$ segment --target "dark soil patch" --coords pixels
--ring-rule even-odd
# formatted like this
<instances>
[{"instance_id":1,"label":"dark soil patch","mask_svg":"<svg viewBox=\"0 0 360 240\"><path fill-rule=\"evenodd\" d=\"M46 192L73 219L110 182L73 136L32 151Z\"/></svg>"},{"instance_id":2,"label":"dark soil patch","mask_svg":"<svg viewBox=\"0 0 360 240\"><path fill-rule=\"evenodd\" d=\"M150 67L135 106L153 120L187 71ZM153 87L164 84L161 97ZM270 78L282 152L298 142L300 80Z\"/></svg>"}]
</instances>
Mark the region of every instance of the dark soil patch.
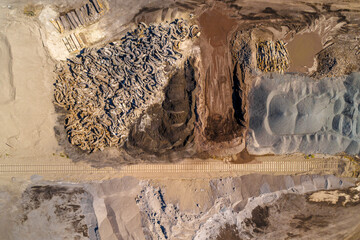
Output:
<instances>
[{"instance_id":1,"label":"dark soil patch","mask_svg":"<svg viewBox=\"0 0 360 240\"><path fill-rule=\"evenodd\" d=\"M268 206L262 207L263 206L258 206L252 210L252 216L250 219L248 218L244 220L244 221L247 227L252 226L255 233L259 233L264 231L269 225L269 219L268 221L269 215L269 208Z\"/></svg>"},{"instance_id":2,"label":"dark soil patch","mask_svg":"<svg viewBox=\"0 0 360 240\"><path fill-rule=\"evenodd\" d=\"M130 155L137 155L141 152L147 154L153 154L159 156L163 154L186 149L192 143L193 139L194 121L195 117L194 110L193 92L196 86L194 75L193 60L190 59L185 62L183 69L177 71L171 78L168 85L164 90L165 98L162 104L156 104L147 110L147 116L152 117L145 125L144 121L145 114L130 131L128 143L124 147Z\"/></svg>"},{"instance_id":3,"label":"dark soil patch","mask_svg":"<svg viewBox=\"0 0 360 240\"><path fill-rule=\"evenodd\" d=\"M216 240L241 240L240 236L239 235L239 231L237 229L236 225L234 225L226 224L225 226L220 229L220 233L219 234L216 238Z\"/></svg>"}]
</instances>

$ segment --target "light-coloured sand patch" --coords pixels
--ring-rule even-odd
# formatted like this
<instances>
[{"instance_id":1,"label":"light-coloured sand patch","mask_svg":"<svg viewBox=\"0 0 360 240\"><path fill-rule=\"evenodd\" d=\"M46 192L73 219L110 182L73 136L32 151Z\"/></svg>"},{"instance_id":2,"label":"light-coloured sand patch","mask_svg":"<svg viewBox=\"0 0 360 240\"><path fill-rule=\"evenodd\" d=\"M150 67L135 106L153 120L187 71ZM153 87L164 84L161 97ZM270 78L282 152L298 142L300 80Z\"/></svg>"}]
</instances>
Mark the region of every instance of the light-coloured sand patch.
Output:
<instances>
[{"instance_id":1,"label":"light-coloured sand patch","mask_svg":"<svg viewBox=\"0 0 360 240\"><path fill-rule=\"evenodd\" d=\"M341 198L345 199L340 203L344 206L349 203L355 203L359 202L360 199L359 194L360 185L357 187L350 188L350 190L351 194L343 192L339 190L327 191L322 191L316 192L310 195L309 200L309 201L314 202L324 202L332 204L338 204Z\"/></svg>"},{"instance_id":2,"label":"light-coloured sand patch","mask_svg":"<svg viewBox=\"0 0 360 240\"><path fill-rule=\"evenodd\" d=\"M53 127L56 121L56 117L54 107L52 102L53 82L52 68L53 62L49 59L41 41L41 32L36 23L30 21L26 22L21 20L14 22L8 22L1 31L1 36L7 36L1 38L1 49L4 53L0 60L5 63L1 67L9 70L1 73L9 75L5 83L1 83L2 92L7 99L12 101L0 105L0 125L2 126L0 130L0 163L4 157L36 156L39 157L57 152L57 143L54 132Z\"/></svg>"},{"instance_id":3,"label":"light-coloured sand patch","mask_svg":"<svg viewBox=\"0 0 360 240\"><path fill-rule=\"evenodd\" d=\"M154 185L158 185L164 190L165 196L165 201L177 202L181 211L188 211L193 210L198 213L210 207L209 202L212 198L211 191L211 187L209 183L208 179L169 179L165 180L160 180L154 181Z\"/></svg>"},{"instance_id":4,"label":"light-coloured sand patch","mask_svg":"<svg viewBox=\"0 0 360 240\"><path fill-rule=\"evenodd\" d=\"M1 34L0 35L0 86L1 84L0 93L0 104L3 104L8 103L14 100L15 98L15 90L13 84L12 60L12 56L11 52L10 45L6 36Z\"/></svg>"}]
</instances>

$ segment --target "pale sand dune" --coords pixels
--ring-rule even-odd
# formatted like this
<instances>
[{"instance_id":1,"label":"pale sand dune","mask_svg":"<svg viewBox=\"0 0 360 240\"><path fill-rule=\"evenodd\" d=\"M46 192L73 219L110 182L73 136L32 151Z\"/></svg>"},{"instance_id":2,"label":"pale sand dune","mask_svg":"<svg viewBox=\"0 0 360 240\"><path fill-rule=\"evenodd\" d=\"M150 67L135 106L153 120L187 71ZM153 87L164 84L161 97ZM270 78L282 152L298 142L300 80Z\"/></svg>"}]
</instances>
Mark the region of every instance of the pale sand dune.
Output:
<instances>
[{"instance_id":1,"label":"pale sand dune","mask_svg":"<svg viewBox=\"0 0 360 240\"><path fill-rule=\"evenodd\" d=\"M92 183L87 187L92 190L94 198L93 205L97 220L101 239L111 240L120 239L145 239L141 226L141 220L142 222L140 211L135 201L136 196L140 191L139 180L131 177L126 177L119 179L114 179L109 181L105 181L101 183Z\"/></svg>"},{"instance_id":2,"label":"pale sand dune","mask_svg":"<svg viewBox=\"0 0 360 240\"><path fill-rule=\"evenodd\" d=\"M284 154L296 152L334 154L342 152L353 154L359 154L360 126L359 104L360 92L360 76L357 72L346 77L334 79L327 78L319 81L296 75L278 75L274 74L265 76L258 80L255 84L250 97L250 125L248 149L251 154L262 154L269 153Z\"/></svg>"},{"instance_id":3,"label":"pale sand dune","mask_svg":"<svg viewBox=\"0 0 360 240\"><path fill-rule=\"evenodd\" d=\"M34 156L38 157L49 156L57 150L57 143L54 132L53 127L56 121L56 117L52 99L53 80L52 69L53 64L46 52L41 41L41 31L38 26L33 20L18 18L16 22L10 18L0 20L1 33L0 31L1 71L1 79L0 120L0 159L5 156L15 158L26 156L30 158ZM6 9L1 9L0 14L7 15L10 10Z\"/></svg>"}]
</instances>

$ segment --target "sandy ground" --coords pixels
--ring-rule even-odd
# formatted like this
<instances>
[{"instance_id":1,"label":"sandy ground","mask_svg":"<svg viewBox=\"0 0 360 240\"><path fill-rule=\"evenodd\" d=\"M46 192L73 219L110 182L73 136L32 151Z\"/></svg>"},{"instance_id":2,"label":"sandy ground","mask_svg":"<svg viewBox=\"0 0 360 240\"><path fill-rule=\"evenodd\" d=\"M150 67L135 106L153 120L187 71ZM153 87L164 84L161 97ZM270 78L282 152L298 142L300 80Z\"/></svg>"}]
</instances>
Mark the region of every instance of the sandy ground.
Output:
<instances>
[{"instance_id":1,"label":"sandy ground","mask_svg":"<svg viewBox=\"0 0 360 240\"><path fill-rule=\"evenodd\" d=\"M340 178L330 175L325 176L313 175L299 175L295 176L283 175L276 176L270 175L251 174L243 177L203 179L141 180L131 177L127 177L105 181L96 181L78 184L63 182L53 182L45 181L35 177L30 181L21 181L14 179L5 187L0 187L0 208L2 215L0 229L5 229L0 233L1 239L36 239L40 236L45 239L75 239L74 236L80 236L76 239L88 239L82 230L82 224L87 223L87 232L92 240L97 233L103 240L122 239L143 239L150 236L157 239L189 239L205 239L216 236L222 226L226 223L237 225L237 230L243 232L249 230L254 234L259 233L258 237L265 237L250 226L244 227L242 222L253 215L253 209L260 205L276 203L277 199L285 194L291 194L303 198L305 193L320 190L326 190L346 188L354 185L354 179ZM293 200L287 202L288 207L279 209L285 213L274 218L282 217L284 224L280 227L274 221L270 229L278 229L280 235L285 234L287 230L306 233L306 229L297 229L290 223L297 220L292 218L300 210L304 213L316 215L316 206L303 207L299 202L294 201L295 206L291 207ZM311 234L317 234L316 229L326 231L330 234L345 233L347 229L354 229L350 225L357 220L359 216L324 226L317 224L315 219ZM357 208L353 208L352 214L346 213L350 208L346 210L335 212L337 217L344 214L349 216L354 215ZM321 214L330 215L336 208L329 206L330 213L321 208ZM68 225L79 221L79 214L83 216L80 224ZM277 236L276 232L266 230L266 234ZM275 211L273 215L279 215L279 211Z\"/></svg>"},{"instance_id":2,"label":"sandy ground","mask_svg":"<svg viewBox=\"0 0 360 240\"><path fill-rule=\"evenodd\" d=\"M48 43L43 39L48 39L48 25L43 26L44 14L52 12L46 7L39 18L24 16L23 11L24 4L11 2L7 4L2 4L0 8L0 49L2 54L1 61L1 100L0 108L1 112L0 119L0 124L7 127L0 128L0 160L2 176L14 176L18 177L23 176L27 179L34 174L45 175L51 179L67 179L77 181L88 179L104 179L132 174L138 176L158 177L183 176L185 170L207 168L211 169L217 164L224 164L220 162L215 164L211 162L205 166L197 160L187 161L184 169L173 175L169 172L164 175L156 172L167 167L167 165L159 168L151 164L156 171L152 171L147 175L147 165L136 166L139 170L134 171L126 169L122 172L111 168L106 168L98 170L83 163L74 163L62 152L62 148L58 146L54 131L57 117L53 105L53 84L54 80L53 69L54 63L45 47ZM304 161L304 154L271 158L270 162L285 158L291 161ZM234 167L239 169L228 174L248 174L247 166L256 166L250 164L243 167ZM207 176L221 176L228 168L226 163L220 172L215 169L215 175L205 170ZM222 73L215 71L218 66L213 66L212 73L219 77ZM215 42L209 42L219 47L216 43L226 41L223 39L214 39ZM267 161L269 157L256 158L258 162ZM196 173L188 172L186 177L197 177ZM293 170L286 172L304 171L295 167ZM219 54L225 54L223 59L228 53L217 50ZM208 35L218 36L218 32L210 33ZM271 172L282 171L275 167ZM227 161L232 160L232 156L223 160ZM224 100L224 106L229 102ZM317 160L322 161L322 155ZM254 168L250 171L258 171ZM231 25L227 31L231 30ZM174 164L174 169L178 168ZM319 168L319 172L324 170Z\"/></svg>"},{"instance_id":3,"label":"sandy ground","mask_svg":"<svg viewBox=\"0 0 360 240\"><path fill-rule=\"evenodd\" d=\"M333 174L351 177L356 170L356 166L349 161L340 157L327 157L321 156L309 157L300 155L278 157L268 156L263 157L251 163L245 164L231 164L215 160L201 161L197 161L189 159L177 164L142 164L127 166L120 169L116 169L108 167L98 169L91 167L84 163L78 163L74 164L70 159L52 158L53 162L35 161L31 164L22 162L8 162L0 164L1 179L5 181L9 181L13 178L21 180L27 180L37 176L42 176L44 179L56 181L63 181L83 182L95 180L103 180L127 176L131 176L142 179L207 179L223 177L241 176L253 173L272 174L276 175L308 173L315 174ZM59 160L54 164L54 160Z\"/></svg>"},{"instance_id":4,"label":"sandy ground","mask_svg":"<svg viewBox=\"0 0 360 240\"><path fill-rule=\"evenodd\" d=\"M57 151L57 143L53 129L55 123L56 117L52 100L52 84L53 80L52 69L52 62L43 46L41 39L43 33L38 24L24 16L18 16L15 10L2 7L0 9L1 41L0 45L2 54L1 59L2 77L2 96L0 108L0 125L3 126L0 130L0 161L7 157L17 159L25 157L29 159L46 158ZM16 21L13 19L16 15Z\"/></svg>"}]
</instances>

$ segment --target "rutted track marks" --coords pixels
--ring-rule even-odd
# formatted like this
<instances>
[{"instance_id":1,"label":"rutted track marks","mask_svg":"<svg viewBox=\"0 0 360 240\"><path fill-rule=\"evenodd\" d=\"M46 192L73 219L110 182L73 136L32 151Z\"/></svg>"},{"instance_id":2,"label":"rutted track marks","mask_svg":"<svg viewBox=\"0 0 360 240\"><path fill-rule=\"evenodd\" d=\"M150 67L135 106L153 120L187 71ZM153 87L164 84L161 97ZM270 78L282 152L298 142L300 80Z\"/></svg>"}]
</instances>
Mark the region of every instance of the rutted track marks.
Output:
<instances>
[{"instance_id":1,"label":"rutted track marks","mask_svg":"<svg viewBox=\"0 0 360 240\"><path fill-rule=\"evenodd\" d=\"M61 164L57 165L33 164L35 165L27 164L0 164L0 173L7 174L19 174L23 173L40 174L51 173L55 174L78 173L92 173L96 174L117 173L128 175L147 173L161 174L158 177L168 174L177 173L241 173L245 174L252 173L290 173L313 172L321 173L322 172L337 172L340 162L337 160L324 159L320 160L290 161L264 161L260 163L248 164L228 164L220 162L195 162L180 164L156 164L136 165L126 166L119 170L111 168L101 169L97 169L86 166L77 166L73 164Z\"/></svg>"}]
</instances>

